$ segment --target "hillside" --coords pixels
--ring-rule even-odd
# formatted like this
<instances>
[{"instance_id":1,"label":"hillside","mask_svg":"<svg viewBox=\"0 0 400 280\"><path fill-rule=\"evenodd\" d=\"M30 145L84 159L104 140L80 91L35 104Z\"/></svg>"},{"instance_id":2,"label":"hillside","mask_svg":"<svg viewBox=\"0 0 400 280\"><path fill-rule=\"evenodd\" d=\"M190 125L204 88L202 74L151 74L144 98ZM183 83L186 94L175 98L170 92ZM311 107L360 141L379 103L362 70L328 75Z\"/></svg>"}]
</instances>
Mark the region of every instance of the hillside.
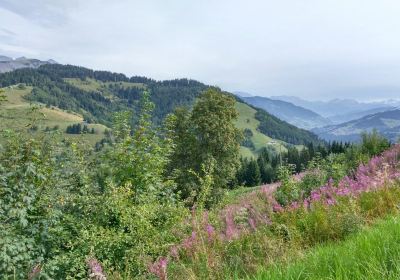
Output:
<instances>
[{"instance_id":1,"label":"hillside","mask_svg":"<svg viewBox=\"0 0 400 280\"><path fill-rule=\"evenodd\" d=\"M166 115L172 112L177 106L191 106L200 93L210 87L195 80L181 79L162 81L156 81L148 78L136 76L129 78L122 74L103 71L95 71L81 67L68 65L48 64L35 69L21 69L6 73L0 74L0 87L7 87L22 83L32 89L24 94L25 102L38 102L48 107L53 107L64 111L73 112L81 116L85 122L93 124L97 123L109 127L111 126L113 114L118 111L129 110L137 111L141 94L145 90L151 91L151 100L155 105L153 121L160 124ZM251 139L255 147L251 149L244 149L246 155L255 154L264 145L271 142L271 138L291 144L300 145L312 142L319 142L318 138L313 134L282 121L261 109L254 108L237 99L242 114L237 124L241 123L241 128L246 128L245 119L254 135ZM273 142L270 147L279 147L279 143Z\"/></svg>"},{"instance_id":2,"label":"hillside","mask_svg":"<svg viewBox=\"0 0 400 280\"><path fill-rule=\"evenodd\" d=\"M83 123L83 116L69 111L62 110L56 107L50 107L40 106L37 112L32 112L32 106L24 97L30 94L32 90L32 87L23 87L11 86L13 87L6 88L4 92L7 100L0 107L0 131L7 129L14 129L18 131L27 131L27 125L32 123L33 119L37 118L36 124L34 126L34 130L39 132L43 131L54 130L64 132L68 126L79 123ZM81 135L64 133L65 137L72 139L82 138L93 144L93 145L104 137L105 126L100 124L87 124L89 129L94 129L94 133Z\"/></svg>"},{"instance_id":3,"label":"hillside","mask_svg":"<svg viewBox=\"0 0 400 280\"><path fill-rule=\"evenodd\" d=\"M365 131L369 132L375 129L380 133L385 136L389 139L395 142L399 139L400 135L400 109L396 109L389 111L381 112L369 115L356 120L355 120L337 125L328 126L326 127L313 130L316 133L322 138L329 141L335 140L346 141L360 141L360 133Z\"/></svg>"},{"instance_id":4,"label":"hillside","mask_svg":"<svg viewBox=\"0 0 400 280\"><path fill-rule=\"evenodd\" d=\"M289 102L278 100L274 100L269 98L257 96L253 96L251 97L240 97L246 102L264 110L281 119L291 124L304 129L312 129L312 128L325 126L330 124L329 120L310 110L293 104Z\"/></svg>"}]
</instances>

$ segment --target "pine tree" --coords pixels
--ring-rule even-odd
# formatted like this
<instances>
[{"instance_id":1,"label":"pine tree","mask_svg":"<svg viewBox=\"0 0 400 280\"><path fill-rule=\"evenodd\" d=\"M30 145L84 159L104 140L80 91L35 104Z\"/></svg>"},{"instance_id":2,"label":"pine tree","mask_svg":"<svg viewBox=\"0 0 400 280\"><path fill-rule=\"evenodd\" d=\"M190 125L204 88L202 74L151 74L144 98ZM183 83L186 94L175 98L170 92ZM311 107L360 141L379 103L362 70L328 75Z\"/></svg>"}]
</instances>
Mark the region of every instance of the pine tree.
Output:
<instances>
[{"instance_id":1,"label":"pine tree","mask_svg":"<svg viewBox=\"0 0 400 280\"><path fill-rule=\"evenodd\" d=\"M260 170L256 160L255 159L251 159L248 165L246 177L246 185L249 186L256 186L261 184L261 179Z\"/></svg>"}]
</instances>

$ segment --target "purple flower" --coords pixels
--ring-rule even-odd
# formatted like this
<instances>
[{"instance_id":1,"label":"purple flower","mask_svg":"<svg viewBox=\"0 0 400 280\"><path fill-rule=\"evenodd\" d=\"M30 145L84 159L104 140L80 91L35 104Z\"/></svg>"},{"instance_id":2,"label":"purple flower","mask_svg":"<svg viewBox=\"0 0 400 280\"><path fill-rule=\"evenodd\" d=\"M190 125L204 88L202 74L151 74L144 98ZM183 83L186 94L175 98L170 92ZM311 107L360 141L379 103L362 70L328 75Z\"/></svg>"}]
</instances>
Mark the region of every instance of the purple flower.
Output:
<instances>
[{"instance_id":1,"label":"purple flower","mask_svg":"<svg viewBox=\"0 0 400 280\"><path fill-rule=\"evenodd\" d=\"M154 274L156 276L161 280L167 280L167 268L168 262L167 258L162 257L157 261L152 264L150 264L148 268L150 273Z\"/></svg>"},{"instance_id":2,"label":"purple flower","mask_svg":"<svg viewBox=\"0 0 400 280\"><path fill-rule=\"evenodd\" d=\"M98 260L94 258L90 258L87 262L87 265L89 269L89 279L100 280L106 280L106 276L103 271L102 267Z\"/></svg>"},{"instance_id":3,"label":"purple flower","mask_svg":"<svg viewBox=\"0 0 400 280\"><path fill-rule=\"evenodd\" d=\"M215 229L214 231L214 227L210 224L207 224L206 229L206 230L208 237L209 241L211 241L214 235Z\"/></svg>"}]
</instances>

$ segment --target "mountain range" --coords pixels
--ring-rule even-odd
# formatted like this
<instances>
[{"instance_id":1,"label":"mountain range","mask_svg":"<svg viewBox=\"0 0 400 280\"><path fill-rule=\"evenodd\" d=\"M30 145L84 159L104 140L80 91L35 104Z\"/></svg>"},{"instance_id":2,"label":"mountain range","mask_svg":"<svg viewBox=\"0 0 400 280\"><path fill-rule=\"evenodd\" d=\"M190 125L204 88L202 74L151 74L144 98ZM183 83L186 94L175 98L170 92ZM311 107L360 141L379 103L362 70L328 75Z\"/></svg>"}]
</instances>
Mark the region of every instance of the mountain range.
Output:
<instances>
[{"instance_id":1,"label":"mountain range","mask_svg":"<svg viewBox=\"0 0 400 280\"><path fill-rule=\"evenodd\" d=\"M32 58L21 57L14 59L10 57L0 55L0 73L2 73L12 71L17 69L26 68L37 68L41 66L41 65L50 64L56 64L57 62L51 59L46 61L42 61L38 59L30 59Z\"/></svg>"},{"instance_id":2,"label":"mountain range","mask_svg":"<svg viewBox=\"0 0 400 280\"><path fill-rule=\"evenodd\" d=\"M318 127L322 127L333 123L329 119L325 118L314 112L308 109L293 104L289 102L278 100L274 100L269 98L257 96L249 96L247 97L241 97L241 99L254 106L263 109L268 112L283 120L296 126L305 129L310 129Z\"/></svg>"},{"instance_id":3,"label":"mountain range","mask_svg":"<svg viewBox=\"0 0 400 280\"><path fill-rule=\"evenodd\" d=\"M272 96L271 99L284 101L289 102L302 107L313 111L330 120L335 123L352 120L351 118L356 117L354 118L365 116L374 111L370 110L376 110L380 111L385 110L389 110L394 108L400 106L400 101L398 100L367 102L361 102L351 99L334 99L326 101L315 101L305 100L301 98L293 96Z\"/></svg>"},{"instance_id":4,"label":"mountain range","mask_svg":"<svg viewBox=\"0 0 400 280\"><path fill-rule=\"evenodd\" d=\"M336 140L343 141L359 141L361 132L370 132L375 129L381 134L385 136L393 142L399 140L400 134L400 108L392 110L371 114L355 120L336 125L313 129L314 132L324 139L330 141Z\"/></svg>"}]
</instances>

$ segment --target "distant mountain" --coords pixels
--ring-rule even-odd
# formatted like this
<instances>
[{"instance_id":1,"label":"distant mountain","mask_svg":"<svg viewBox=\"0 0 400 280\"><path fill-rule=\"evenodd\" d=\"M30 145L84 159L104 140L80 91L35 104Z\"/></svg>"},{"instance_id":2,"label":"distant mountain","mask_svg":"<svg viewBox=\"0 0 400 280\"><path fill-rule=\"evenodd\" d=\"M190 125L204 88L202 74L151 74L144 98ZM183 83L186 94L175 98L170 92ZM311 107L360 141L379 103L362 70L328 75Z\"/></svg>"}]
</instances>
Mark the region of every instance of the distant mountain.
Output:
<instances>
[{"instance_id":1,"label":"distant mountain","mask_svg":"<svg viewBox=\"0 0 400 280\"><path fill-rule=\"evenodd\" d=\"M314 129L313 132L320 136L322 138L328 141L338 140L343 141L358 141L360 138L360 133L365 131L369 132L375 129L380 133L385 136L389 139L393 141L397 141L400 136L400 109L396 109L388 111L381 112L362 117L362 118L337 125L328 126L323 128Z\"/></svg>"},{"instance_id":2,"label":"distant mountain","mask_svg":"<svg viewBox=\"0 0 400 280\"><path fill-rule=\"evenodd\" d=\"M337 115L329 117L329 120L334 124L338 124L361 118L369 115L378 113L392 110L396 109L396 107L390 106L384 106L386 107L382 107L370 109L364 111L348 113L349 114Z\"/></svg>"},{"instance_id":3,"label":"distant mountain","mask_svg":"<svg viewBox=\"0 0 400 280\"><path fill-rule=\"evenodd\" d=\"M235 91L234 93L233 91L233 94L239 97L250 97L255 96L251 94L246 92L239 91Z\"/></svg>"},{"instance_id":4,"label":"distant mountain","mask_svg":"<svg viewBox=\"0 0 400 280\"><path fill-rule=\"evenodd\" d=\"M36 59L32 59L24 57L17 58L15 59L5 56L0 56L0 73L2 73L12 71L17 69L26 68L37 68L42 65L49 64L56 64L57 62L53 60L43 61Z\"/></svg>"},{"instance_id":5,"label":"distant mountain","mask_svg":"<svg viewBox=\"0 0 400 280\"><path fill-rule=\"evenodd\" d=\"M273 115L291 124L304 129L310 129L314 128L321 127L331 124L329 120L310 110L293 104L289 102L278 100L274 100L266 97L254 96L249 97L240 97L245 101L250 104L256 107L263 109Z\"/></svg>"},{"instance_id":6,"label":"distant mountain","mask_svg":"<svg viewBox=\"0 0 400 280\"><path fill-rule=\"evenodd\" d=\"M382 102L363 103L352 99L335 99L327 101L310 101L302 99L297 97L291 96L274 96L270 99L286 101L313 111L317 113L326 118L330 118L332 117L336 118L341 115L347 115L366 111L383 107L387 107L388 105Z\"/></svg>"}]
</instances>

